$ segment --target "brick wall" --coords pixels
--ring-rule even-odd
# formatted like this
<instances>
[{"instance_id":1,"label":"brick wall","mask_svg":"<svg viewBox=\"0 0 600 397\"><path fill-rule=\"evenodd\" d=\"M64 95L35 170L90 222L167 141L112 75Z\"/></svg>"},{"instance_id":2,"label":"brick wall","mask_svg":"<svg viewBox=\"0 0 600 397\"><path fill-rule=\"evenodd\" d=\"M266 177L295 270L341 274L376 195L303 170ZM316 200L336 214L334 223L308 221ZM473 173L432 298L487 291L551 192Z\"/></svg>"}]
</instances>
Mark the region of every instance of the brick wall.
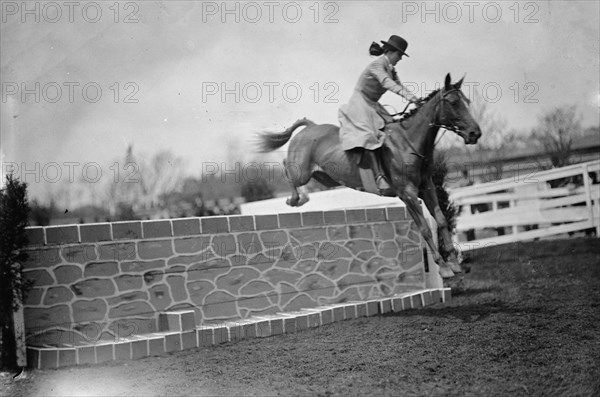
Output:
<instances>
[{"instance_id":1,"label":"brick wall","mask_svg":"<svg viewBox=\"0 0 600 397\"><path fill-rule=\"evenodd\" d=\"M28 345L60 345L92 340L114 340L115 336L157 332L158 312L193 308L198 325L289 311L347 301L372 299L425 288L425 278L421 237L401 206L386 208L263 215L192 218L152 221L139 221L29 228L29 260L23 264L24 277L33 281L33 288L25 301L25 320Z\"/></svg>"}]
</instances>

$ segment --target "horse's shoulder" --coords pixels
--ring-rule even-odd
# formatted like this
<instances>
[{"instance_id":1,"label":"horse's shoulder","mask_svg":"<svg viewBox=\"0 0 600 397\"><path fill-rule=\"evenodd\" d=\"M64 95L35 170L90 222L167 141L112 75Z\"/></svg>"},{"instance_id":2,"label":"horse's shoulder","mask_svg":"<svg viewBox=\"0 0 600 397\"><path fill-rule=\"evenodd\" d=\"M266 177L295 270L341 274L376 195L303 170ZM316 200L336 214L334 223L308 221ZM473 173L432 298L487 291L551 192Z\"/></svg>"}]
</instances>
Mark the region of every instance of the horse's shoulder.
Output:
<instances>
[{"instance_id":1,"label":"horse's shoulder","mask_svg":"<svg viewBox=\"0 0 600 397\"><path fill-rule=\"evenodd\" d=\"M406 128L403 126L402 121L396 121L386 124L386 130L390 130L396 132L406 131Z\"/></svg>"}]
</instances>

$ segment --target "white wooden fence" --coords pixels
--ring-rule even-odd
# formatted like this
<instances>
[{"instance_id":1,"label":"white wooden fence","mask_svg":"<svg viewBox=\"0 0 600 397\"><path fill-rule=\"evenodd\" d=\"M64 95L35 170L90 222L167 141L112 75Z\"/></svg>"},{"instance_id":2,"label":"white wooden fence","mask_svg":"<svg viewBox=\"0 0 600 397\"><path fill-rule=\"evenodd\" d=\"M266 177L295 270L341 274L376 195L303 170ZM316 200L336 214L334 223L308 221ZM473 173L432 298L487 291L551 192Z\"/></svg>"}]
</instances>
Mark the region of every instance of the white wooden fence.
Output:
<instances>
[{"instance_id":1,"label":"white wooden fence","mask_svg":"<svg viewBox=\"0 0 600 397\"><path fill-rule=\"evenodd\" d=\"M595 229L596 236L600 236L600 160L599 160L529 174L451 190L450 197L462 209L457 219L457 231L459 235L455 240L462 250L476 249L488 246L551 236L561 234ZM471 241L466 241L468 236Z\"/></svg>"}]
</instances>

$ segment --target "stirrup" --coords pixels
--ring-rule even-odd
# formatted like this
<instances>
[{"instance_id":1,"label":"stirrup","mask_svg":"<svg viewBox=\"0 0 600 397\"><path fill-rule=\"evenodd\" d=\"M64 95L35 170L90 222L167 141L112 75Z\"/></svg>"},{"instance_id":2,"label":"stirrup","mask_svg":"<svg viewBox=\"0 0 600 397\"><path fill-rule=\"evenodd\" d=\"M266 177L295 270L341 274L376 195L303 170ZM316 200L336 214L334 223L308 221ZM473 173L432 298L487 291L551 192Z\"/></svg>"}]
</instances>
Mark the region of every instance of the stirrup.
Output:
<instances>
[{"instance_id":1,"label":"stirrup","mask_svg":"<svg viewBox=\"0 0 600 397\"><path fill-rule=\"evenodd\" d=\"M380 175L376 178L376 183L380 196L395 197L396 193L391 187L388 183L384 176Z\"/></svg>"},{"instance_id":2,"label":"stirrup","mask_svg":"<svg viewBox=\"0 0 600 397\"><path fill-rule=\"evenodd\" d=\"M390 186L386 179L383 175L380 175L376 177L376 182L378 189L382 190L385 189L390 189Z\"/></svg>"}]
</instances>

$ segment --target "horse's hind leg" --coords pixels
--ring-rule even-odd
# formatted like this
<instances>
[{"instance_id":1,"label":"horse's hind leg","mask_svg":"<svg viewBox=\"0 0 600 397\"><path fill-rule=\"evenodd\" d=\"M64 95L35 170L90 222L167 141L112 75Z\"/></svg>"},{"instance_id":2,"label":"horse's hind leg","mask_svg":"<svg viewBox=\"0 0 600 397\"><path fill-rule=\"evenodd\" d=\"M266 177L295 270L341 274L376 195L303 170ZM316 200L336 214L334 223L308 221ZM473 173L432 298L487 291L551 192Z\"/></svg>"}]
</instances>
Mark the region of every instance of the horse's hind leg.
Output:
<instances>
[{"instance_id":1,"label":"horse's hind leg","mask_svg":"<svg viewBox=\"0 0 600 397\"><path fill-rule=\"evenodd\" d=\"M307 184L311 177L311 173L306 165L298 163L293 163L284 160L284 168L286 176L291 188L292 196L286 200L286 204L293 207L299 207L309 201L309 198L307 193L303 191L299 193L299 188Z\"/></svg>"}]
</instances>

